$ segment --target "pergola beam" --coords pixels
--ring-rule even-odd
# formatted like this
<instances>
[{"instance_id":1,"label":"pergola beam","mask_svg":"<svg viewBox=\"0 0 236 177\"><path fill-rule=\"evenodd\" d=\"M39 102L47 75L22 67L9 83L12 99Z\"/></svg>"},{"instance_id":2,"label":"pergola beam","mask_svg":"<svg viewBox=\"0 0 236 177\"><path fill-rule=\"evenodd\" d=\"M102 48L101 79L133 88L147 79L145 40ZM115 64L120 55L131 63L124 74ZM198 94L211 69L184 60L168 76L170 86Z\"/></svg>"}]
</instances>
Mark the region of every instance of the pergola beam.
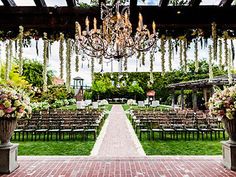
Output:
<instances>
[{"instance_id":1,"label":"pergola beam","mask_svg":"<svg viewBox=\"0 0 236 177\"><path fill-rule=\"evenodd\" d=\"M159 5L161 7L167 7L169 3L170 0L160 0Z\"/></svg>"},{"instance_id":2,"label":"pergola beam","mask_svg":"<svg viewBox=\"0 0 236 177\"><path fill-rule=\"evenodd\" d=\"M164 8L157 6L139 6L135 5L135 1L131 1L131 10L130 21L135 32L138 22L138 13L140 12L143 16L144 24L151 28L153 20L157 23L157 29L165 31L167 30L174 31L174 34L178 35L185 34L185 30L197 29L199 28L209 32L211 31L211 23L214 21L217 25L219 30L228 30L226 29L236 30L235 15L236 17L236 7L234 6L229 7L207 6L190 7L186 6L177 7L169 6ZM23 25L25 29L34 29L40 32L56 33L60 32L69 33L74 33L74 29L75 21L78 21L82 25L82 29L85 29L84 22L87 15L91 21L95 17L100 20L100 7L90 7L86 8L76 7L77 8L69 7L45 7L41 8L35 7L10 7L0 6L0 30L18 32L19 25ZM101 26L101 21L98 21L98 26Z\"/></svg>"},{"instance_id":3,"label":"pergola beam","mask_svg":"<svg viewBox=\"0 0 236 177\"><path fill-rule=\"evenodd\" d=\"M189 6L194 7L199 6L199 4L200 4L202 0L192 0L189 2Z\"/></svg>"},{"instance_id":4,"label":"pergola beam","mask_svg":"<svg viewBox=\"0 0 236 177\"><path fill-rule=\"evenodd\" d=\"M35 3L37 7L47 7L46 2L45 4L45 0L34 0Z\"/></svg>"},{"instance_id":5,"label":"pergola beam","mask_svg":"<svg viewBox=\"0 0 236 177\"><path fill-rule=\"evenodd\" d=\"M75 0L66 0L68 7L75 7L76 5L76 4Z\"/></svg>"},{"instance_id":6,"label":"pergola beam","mask_svg":"<svg viewBox=\"0 0 236 177\"><path fill-rule=\"evenodd\" d=\"M16 6L16 2L15 4L14 0L2 0L2 2L4 5L4 6L8 7L12 7Z\"/></svg>"},{"instance_id":7,"label":"pergola beam","mask_svg":"<svg viewBox=\"0 0 236 177\"><path fill-rule=\"evenodd\" d=\"M221 1L219 5L219 6L223 7L227 7L231 6L231 5L233 1L234 0L221 0Z\"/></svg>"}]
</instances>

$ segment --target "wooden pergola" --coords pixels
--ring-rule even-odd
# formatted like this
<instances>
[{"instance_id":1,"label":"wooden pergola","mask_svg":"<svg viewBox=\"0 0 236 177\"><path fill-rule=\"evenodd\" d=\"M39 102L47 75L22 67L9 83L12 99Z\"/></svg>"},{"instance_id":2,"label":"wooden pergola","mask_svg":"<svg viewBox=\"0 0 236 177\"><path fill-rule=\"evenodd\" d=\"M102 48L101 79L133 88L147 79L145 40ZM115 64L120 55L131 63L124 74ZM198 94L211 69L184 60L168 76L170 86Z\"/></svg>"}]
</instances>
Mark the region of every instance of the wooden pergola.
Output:
<instances>
[{"instance_id":1,"label":"wooden pergola","mask_svg":"<svg viewBox=\"0 0 236 177\"><path fill-rule=\"evenodd\" d=\"M155 6L137 6L137 0L130 0L130 20L135 31L138 23L138 12L142 13L144 22L150 28L153 21L157 22L157 28L164 33L169 33L177 35L185 34L185 30L201 29L209 36L211 29L211 23L215 21L218 29L227 30L229 29L233 31L231 35L235 36L236 26L236 6L231 5L234 0L221 0L218 6L206 6L200 5L201 0L191 0L187 6L168 6L170 0L160 0L159 4ZM101 25L100 14L100 8L101 2L106 2L106 0L99 0L98 6L88 7L84 8L77 6L75 0L66 0L68 6L61 7L57 6L53 7L48 7L45 0L33 0L36 6L19 6L12 0L1 0L3 4L0 8L0 30L5 31L11 31L16 34L18 34L18 28L21 24L26 30L33 29L37 30L41 34L44 32L51 34L62 32L74 37L75 20L81 23L84 30L84 21L87 15L91 21L95 16L98 20L98 24Z\"/></svg>"},{"instance_id":2,"label":"wooden pergola","mask_svg":"<svg viewBox=\"0 0 236 177\"><path fill-rule=\"evenodd\" d=\"M229 83L228 76L224 75L220 76L217 76L212 79L213 80L205 79L195 80L191 81L176 83L168 85L168 88L172 90L172 106L174 106L174 101L175 95L174 95L176 90L181 90L181 109L184 109L184 90L192 90L192 97L193 109L195 112L198 108L197 103L197 91L203 91L204 101L205 99L205 106L208 101L209 97L212 95L214 86L225 86L229 85ZM236 84L236 75L232 75L232 84Z\"/></svg>"}]
</instances>

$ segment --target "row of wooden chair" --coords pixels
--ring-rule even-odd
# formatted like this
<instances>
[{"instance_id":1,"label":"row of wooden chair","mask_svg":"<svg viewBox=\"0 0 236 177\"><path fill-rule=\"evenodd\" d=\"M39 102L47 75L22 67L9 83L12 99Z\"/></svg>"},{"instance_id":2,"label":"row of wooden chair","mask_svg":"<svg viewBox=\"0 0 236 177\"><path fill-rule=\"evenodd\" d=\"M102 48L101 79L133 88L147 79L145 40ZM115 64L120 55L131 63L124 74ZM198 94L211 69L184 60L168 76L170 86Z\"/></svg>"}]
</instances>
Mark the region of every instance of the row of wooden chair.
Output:
<instances>
[{"instance_id":1,"label":"row of wooden chair","mask_svg":"<svg viewBox=\"0 0 236 177\"><path fill-rule=\"evenodd\" d=\"M83 139L87 138L89 134L93 134L94 141L96 139L99 129L104 118L104 112L100 111L99 112L91 111L84 111L81 115L81 111L50 111L45 112L33 112L31 119L26 120L24 119L18 121L17 126L15 130L14 137L12 138L24 141L25 139L30 140L40 140L43 135L43 141L48 140L55 138L57 140L65 139L67 134L69 139L77 139L77 134L81 134Z\"/></svg>"},{"instance_id":2,"label":"row of wooden chair","mask_svg":"<svg viewBox=\"0 0 236 177\"><path fill-rule=\"evenodd\" d=\"M213 118L201 112L193 113L195 112L184 113L172 112L150 111L132 111L130 112L132 123L136 131L139 132L139 138L142 139L142 135L143 133L147 134L148 139L155 139L154 135L157 133L160 139L166 139L168 133L171 139L178 139L180 135L182 139L183 138L190 140L192 134L192 138L195 139L195 135L199 140L200 134L203 141L204 137L208 138L209 134L212 141L212 136L215 135L215 139L219 138L222 133L225 140L225 130L220 123L217 118Z\"/></svg>"}]
</instances>

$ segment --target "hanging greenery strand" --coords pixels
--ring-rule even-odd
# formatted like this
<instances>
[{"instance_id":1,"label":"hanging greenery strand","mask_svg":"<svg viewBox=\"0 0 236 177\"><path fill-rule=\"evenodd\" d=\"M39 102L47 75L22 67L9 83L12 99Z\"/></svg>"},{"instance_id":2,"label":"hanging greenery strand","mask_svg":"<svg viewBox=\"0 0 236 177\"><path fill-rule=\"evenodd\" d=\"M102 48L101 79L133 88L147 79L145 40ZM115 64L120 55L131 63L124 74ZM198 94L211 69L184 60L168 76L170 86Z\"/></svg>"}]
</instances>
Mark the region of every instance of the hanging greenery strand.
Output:
<instances>
[{"instance_id":1,"label":"hanging greenery strand","mask_svg":"<svg viewBox=\"0 0 236 177\"><path fill-rule=\"evenodd\" d=\"M63 79L64 73L63 71L64 67L64 59L63 55L64 51L64 34L62 33L60 33L60 37L59 48L59 52L60 66L60 78Z\"/></svg>"},{"instance_id":2,"label":"hanging greenery strand","mask_svg":"<svg viewBox=\"0 0 236 177\"><path fill-rule=\"evenodd\" d=\"M15 58L17 58L18 53L17 48L18 50L18 44L17 37L14 41L15 45Z\"/></svg>"},{"instance_id":3,"label":"hanging greenery strand","mask_svg":"<svg viewBox=\"0 0 236 177\"><path fill-rule=\"evenodd\" d=\"M168 50L169 54L168 57L169 67L169 71L172 71L172 55L173 47L171 38L169 36L168 41Z\"/></svg>"},{"instance_id":4,"label":"hanging greenery strand","mask_svg":"<svg viewBox=\"0 0 236 177\"><path fill-rule=\"evenodd\" d=\"M182 69L183 63L183 57L182 59L183 53L183 47L182 40L180 40L179 45L180 50L179 53L180 57L179 55L180 59L180 66Z\"/></svg>"},{"instance_id":5,"label":"hanging greenery strand","mask_svg":"<svg viewBox=\"0 0 236 177\"><path fill-rule=\"evenodd\" d=\"M154 53L155 55L154 51L150 51L150 72L153 72L153 65L155 58L155 57Z\"/></svg>"},{"instance_id":6,"label":"hanging greenery strand","mask_svg":"<svg viewBox=\"0 0 236 177\"><path fill-rule=\"evenodd\" d=\"M6 58L5 73L5 80L9 80L9 59L10 61L9 56L9 44L6 40L5 48Z\"/></svg>"},{"instance_id":7,"label":"hanging greenery strand","mask_svg":"<svg viewBox=\"0 0 236 177\"><path fill-rule=\"evenodd\" d=\"M43 91L46 92L47 90L47 73L48 57L48 44L47 33L44 32L43 35L44 44L43 47L44 48L43 55Z\"/></svg>"},{"instance_id":8,"label":"hanging greenery strand","mask_svg":"<svg viewBox=\"0 0 236 177\"><path fill-rule=\"evenodd\" d=\"M231 72L232 68L232 54L230 48L228 51L228 79L230 86L232 83L232 79L233 81L232 74L232 70Z\"/></svg>"},{"instance_id":9,"label":"hanging greenery strand","mask_svg":"<svg viewBox=\"0 0 236 177\"><path fill-rule=\"evenodd\" d=\"M163 34L161 37L161 42L160 46L161 50L161 60L162 74L163 76L165 73L165 37Z\"/></svg>"},{"instance_id":10,"label":"hanging greenery strand","mask_svg":"<svg viewBox=\"0 0 236 177\"><path fill-rule=\"evenodd\" d=\"M79 72L79 68L80 70L79 65L80 62L79 59L80 61L79 56L79 44L78 42L80 33L79 35L79 29L81 28L78 22L75 22L75 55L76 53L75 60L75 71L78 72Z\"/></svg>"},{"instance_id":11,"label":"hanging greenery strand","mask_svg":"<svg viewBox=\"0 0 236 177\"><path fill-rule=\"evenodd\" d=\"M23 71L23 57L22 59L23 52L23 36L24 30L23 26L19 26L18 42L19 48L19 52L18 56L19 60L19 74L22 75Z\"/></svg>"},{"instance_id":12,"label":"hanging greenery strand","mask_svg":"<svg viewBox=\"0 0 236 177\"><path fill-rule=\"evenodd\" d=\"M67 39L66 44L66 87L69 91L70 87L71 75L71 39L69 39L71 38Z\"/></svg>"},{"instance_id":13,"label":"hanging greenery strand","mask_svg":"<svg viewBox=\"0 0 236 177\"><path fill-rule=\"evenodd\" d=\"M94 70L94 60L95 60L92 56L91 61L91 76L93 82Z\"/></svg>"},{"instance_id":14,"label":"hanging greenery strand","mask_svg":"<svg viewBox=\"0 0 236 177\"><path fill-rule=\"evenodd\" d=\"M145 63L145 52L142 52L142 56L141 61L142 59L142 64L144 67Z\"/></svg>"},{"instance_id":15,"label":"hanging greenery strand","mask_svg":"<svg viewBox=\"0 0 236 177\"><path fill-rule=\"evenodd\" d=\"M125 57L124 62L124 71L127 71L128 59L129 58Z\"/></svg>"},{"instance_id":16,"label":"hanging greenery strand","mask_svg":"<svg viewBox=\"0 0 236 177\"><path fill-rule=\"evenodd\" d=\"M209 63L208 61L209 69L209 81L212 81L213 77L212 63L212 47L213 46L209 45L209 61L208 59Z\"/></svg>"},{"instance_id":17,"label":"hanging greenery strand","mask_svg":"<svg viewBox=\"0 0 236 177\"><path fill-rule=\"evenodd\" d=\"M235 53L233 40L231 38L230 42L231 40L231 54L232 58L231 59L232 63L231 67L232 65L232 70L234 70L234 64L233 64L235 57Z\"/></svg>"},{"instance_id":18,"label":"hanging greenery strand","mask_svg":"<svg viewBox=\"0 0 236 177\"><path fill-rule=\"evenodd\" d=\"M198 54L198 39L195 39L194 44L194 50L195 64L195 72L198 72L199 68Z\"/></svg>"},{"instance_id":19,"label":"hanging greenery strand","mask_svg":"<svg viewBox=\"0 0 236 177\"><path fill-rule=\"evenodd\" d=\"M213 47L213 60L216 61L217 61L217 26L215 22L213 22L212 25L212 33Z\"/></svg>"},{"instance_id":20,"label":"hanging greenery strand","mask_svg":"<svg viewBox=\"0 0 236 177\"><path fill-rule=\"evenodd\" d=\"M226 31L223 32L224 44L224 50L225 56L224 54L225 60L225 62L224 62L227 68L228 62L228 45L227 41L228 37L228 32Z\"/></svg>"},{"instance_id":21,"label":"hanging greenery strand","mask_svg":"<svg viewBox=\"0 0 236 177\"><path fill-rule=\"evenodd\" d=\"M187 72L187 48L188 46L186 37L184 37L183 42L183 57L184 67L184 71Z\"/></svg>"},{"instance_id":22,"label":"hanging greenery strand","mask_svg":"<svg viewBox=\"0 0 236 177\"><path fill-rule=\"evenodd\" d=\"M223 67L221 66L223 66L222 63L222 41L220 38L219 43L219 68L221 71Z\"/></svg>"},{"instance_id":23,"label":"hanging greenery strand","mask_svg":"<svg viewBox=\"0 0 236 177\"><path fill-rule=\"evenodd\" d=\"M13 50L12 39L10 39L9 42L9 70L10 72L12 68L13 54Z\"/></svg>"}]
</instances>

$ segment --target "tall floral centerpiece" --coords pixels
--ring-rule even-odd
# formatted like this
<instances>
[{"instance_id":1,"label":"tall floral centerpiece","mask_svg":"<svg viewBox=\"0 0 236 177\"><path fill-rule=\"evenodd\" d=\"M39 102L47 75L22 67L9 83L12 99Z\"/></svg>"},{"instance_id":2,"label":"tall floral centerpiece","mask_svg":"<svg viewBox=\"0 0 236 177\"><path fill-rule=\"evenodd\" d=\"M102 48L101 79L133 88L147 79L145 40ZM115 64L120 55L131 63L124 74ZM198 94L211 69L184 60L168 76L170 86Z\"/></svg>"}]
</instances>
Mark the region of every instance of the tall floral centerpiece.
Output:
<instances>
[{"instance_id":1,"label":"tall floral centerpiece","mask_svg":"<svg viewBox=\"0 0 236 177\"><path fill-rule=\"evenodd\" d=\"M26 94L22 91L17 91L9 87L5 86L0 86L0 139L1 143L0 147L4 147L11 146L10 139L16 127L17 120L20 119L24 117L28 117L31 113L30 101L29 97L25 95Z\"/></svg>"},{"instance_id":2,"label":"tall floral centerpiece","mask_svg":"<svg viewBox=\"0 0 236 177\"><path fill-rule=\"evenodd\" d=\"M236 86L231 86L233 87L226 88L223 90L217 90L212 96L209 100L209 108L211 115L221 117L224 124L226 130L229 136L229 143L233 143L236 144Z\"/></svg>"}]
</instances>

